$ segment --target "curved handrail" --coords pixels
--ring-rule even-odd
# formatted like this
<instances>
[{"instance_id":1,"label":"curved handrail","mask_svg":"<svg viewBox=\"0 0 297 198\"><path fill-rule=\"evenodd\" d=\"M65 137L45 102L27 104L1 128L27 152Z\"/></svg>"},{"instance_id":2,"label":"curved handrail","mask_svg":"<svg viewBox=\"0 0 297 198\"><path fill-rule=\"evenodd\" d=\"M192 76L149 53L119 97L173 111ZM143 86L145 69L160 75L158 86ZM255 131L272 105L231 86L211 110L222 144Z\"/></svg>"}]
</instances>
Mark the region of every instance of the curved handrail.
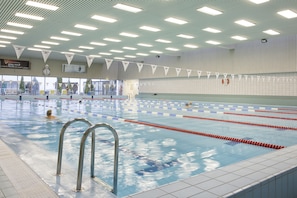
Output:
<instances>
[{"instance_id":1,"label":"curved handrail","mask_svg":"<svg viewBox=\"0 0 297 198\"><path fill-rule=\"evenodd\" d=\"M104 127L110 130L113 134L115 140L114 149L114 172L113 183L113 187L111 191L112 193L117 194L118 166L119 140L118 135L114 128L109 125L105 123L99 123L92 126L91 126L85 131L81 140L80 149L79 161L77 179L77 185L76 190L79 191L81 190L82 177L83 167L84 151L86 139L88 137L89 133L93 131L94 132L96 128L103 127ZM91 170L91 177L94 177L94 165L92 161Z\"/></svg>"},{"instance_id":2,"label":"curved handrail","mask_svg":"<svg viewBox=\"0 0 297 198\"><path fill-rule=\"evenodd\" d=\"M58 151L57 169L57 170L56 174L59 175L61 174L62 156L63 148L64 134L68 126L73 123L79 121L87 123L90 126L93 124L89 121L83 118L76 118L73 120L69 121L63 125L63 126L60 132L59 144ZM93 132L92 137L92 149L96 148L94 146L94 145L95 135ZM91 159L93 161L94 161L94 157L92 154ZM94 153L93 151L92 153Z\"/></svg>"}]
</instances>

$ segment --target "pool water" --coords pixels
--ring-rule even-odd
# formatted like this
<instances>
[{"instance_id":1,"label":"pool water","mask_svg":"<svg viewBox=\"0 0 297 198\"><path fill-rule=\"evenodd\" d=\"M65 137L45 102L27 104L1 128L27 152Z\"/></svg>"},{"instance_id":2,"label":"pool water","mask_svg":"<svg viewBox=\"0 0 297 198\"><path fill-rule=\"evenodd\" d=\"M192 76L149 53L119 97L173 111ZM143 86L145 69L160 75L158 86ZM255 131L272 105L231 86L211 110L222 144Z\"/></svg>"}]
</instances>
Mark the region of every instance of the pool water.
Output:
<instances>
[{"instance_id":1,"label":"pool water","mask_svg":"<svg viewBox=\"0 0 297 198\"><path fill-rule=\"evenodd\" d=\"M0 122L10 127L41 148L57 155L59 140L59 134L63 124L75 118L84 118L95 124L104 122L111 125L118 132L119 140L118 197L124 197L137 192L143 191L208 171L214 170L220 167L225 166L250 158L271 152L276 149L229 140L194 134L195 132L248 140L287 147L297 143L297 124L295 119L297 111L292 107L277 107L258 105L227 104L194 102L191 107L185 108L184 101L138 100L129 101L125 100L108 99L104 100L83 100L81 104L74 100L35 100L29 101L1 100ZM114 140L111 132L105 129L96 129L95 176L112 185L113 180L113 170ZM73 165L73 171L77 170L80 142L82 135L89 125L81 122L77 122L70 125L66 130L64 139L63 160ZM90 175L90 138L88 138L85 150L84 169L83 175ZM58 119L50 121L45 119L45 112L50 108ZM193 132L193 134L182 132L185 130Z\"/></svg>"}]
</instances>

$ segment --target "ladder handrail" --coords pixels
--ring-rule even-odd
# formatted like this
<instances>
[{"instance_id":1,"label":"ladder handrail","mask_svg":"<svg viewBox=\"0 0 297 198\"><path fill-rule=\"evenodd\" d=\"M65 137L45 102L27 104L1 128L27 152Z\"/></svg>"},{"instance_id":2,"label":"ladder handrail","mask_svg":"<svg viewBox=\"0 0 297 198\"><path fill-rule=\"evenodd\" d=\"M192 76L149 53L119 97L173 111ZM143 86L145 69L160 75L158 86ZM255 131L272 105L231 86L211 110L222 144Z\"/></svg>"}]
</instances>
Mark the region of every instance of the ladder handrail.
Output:
<instances>
[{"instance_id":1,"label":"ladder handrail","mask_svg":"<svg viewBox=\"0 0 297 198\"><path fill-rule=\"evenodd\" d=\"M110 130L113 134L115 140L114 149L114 170L113 183L113 187L111 191L112 193L117 194L117 190L118 170L118 162L119 144L119 140L118 135L116 131L113 127L108 124L104 123L99 123L89 127L84 133L81 140L80 149L79 161L77 177L77 184L76 191L80 191L81 190L82 178L83 167L84 153L85 143L89 133L93 131L93 135L94 133L96 128L103 127L104 127ZM91 177L94 177L94 161L92 161L91 168ZM92 155L94 155L94 150L92 150ZM95 146L94 143L91 147ZM105 185L109 186L108 184ZM93 138L92 141L93 142Z\"/></svg>"},{"instance_id":2,"label":"ladder handrail","mask_svg":"<svg viewBox=\"0 0 297 198\"><path fill-rule=\"evenodd\" d=\"M90 126L92 126L92 123L89 121L83 118L76 118L64 124L60 132L59 143L58 152L57 169L56 175L60 175L61 174L62 158L63 146L64 136L65 132L69 125L75 122L79 121L87 123ZM95 137L93 132L92 137L92 149L94 149L93 144ZM92 154L91 159L91 161L94 161L94 157ZM93 151L92 152L93 154Z\"/></svg>"}]
</instances>

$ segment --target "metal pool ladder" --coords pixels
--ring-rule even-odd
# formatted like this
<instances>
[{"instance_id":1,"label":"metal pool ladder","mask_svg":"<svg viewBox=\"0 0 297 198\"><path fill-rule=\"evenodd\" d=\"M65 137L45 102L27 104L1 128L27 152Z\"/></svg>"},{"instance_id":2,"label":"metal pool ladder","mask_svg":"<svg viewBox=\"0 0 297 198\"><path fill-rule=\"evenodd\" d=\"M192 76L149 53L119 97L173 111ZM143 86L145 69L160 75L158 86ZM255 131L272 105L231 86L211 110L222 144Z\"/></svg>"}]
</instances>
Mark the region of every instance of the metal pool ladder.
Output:
<instances>
[{"instance_id":1,"label":"metal pool ladder","mask_svg":"<svg viewBox=\"0 0 297 198\"><path fill-rule=\"evenodd\" d=\"M110 190L112 193L117 194L118 169L118 162L119 144L119 140L118 135L115 129L111 126L105 123L100 123L93 125L92 124L92 123L87 120L83 118L77 118L75 119L64 124L64 125L61 130L60 134L59 145L58 153L57 170L57 175L60 175L61 173L62 156L63 146L64 134L66 130L69 125L75 122L80 121L87 123L89 127L83 134L80 145L80 150L79 161L77 177L77 182L76 191L81 191L82 176L83 168L84 152L85 146L85 142L89 134L92 132L91 155L91 177L95 179L94 172L94 168L95 146L95 129L102 127L105 128L109 129L112 133L114 137L115 141L114 148L114 168L113 183L113 187L112 187L103 181L101 180L97 181L99 182Z\"/></svg>"}]
</instances>

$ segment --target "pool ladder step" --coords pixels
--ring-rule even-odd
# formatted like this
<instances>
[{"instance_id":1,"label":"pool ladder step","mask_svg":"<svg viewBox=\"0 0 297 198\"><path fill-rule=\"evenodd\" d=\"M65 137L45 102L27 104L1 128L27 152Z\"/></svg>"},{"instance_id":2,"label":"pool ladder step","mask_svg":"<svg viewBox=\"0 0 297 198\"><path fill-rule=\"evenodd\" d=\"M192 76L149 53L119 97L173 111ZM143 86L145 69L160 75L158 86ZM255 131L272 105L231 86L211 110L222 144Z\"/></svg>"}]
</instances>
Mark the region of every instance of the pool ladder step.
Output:
<instances>
[{"instance_id":1,"label":"pool ladder step","mask_svg":"<svg viewBox=\"0 0 297 198\"><path fill-rule=\"evenodd\" d=\"M112 193L116 195L117 193L118 170L118 164L119 144L119 140L118 135L115 129L111 126L109 124L103 123L92 124L91 122L83 118L76 118L64 124L62 128L60 133L58 153L57 167L57 171L56 173L57 175L61 175L62 156L63 150L64 135L66 130L72 123L77 122L83 122L87 124L89 126L83 134L80 144L80 149L78 169L77 178L76 190L77 192L82 190L81 183L82 185L82 179L83 165L85 145L86 140L89 134L92 133L91 148L91 177L96 181L104 186L109 189ZM111 186L102 180L100 179L95 177L94 173L95 141L95 129L97 129L98 128L105 128L109 129L112 133L114 137L115 142L114 147L114 169L113 182L113 186Z\"/></svg>"}]
</instances>

